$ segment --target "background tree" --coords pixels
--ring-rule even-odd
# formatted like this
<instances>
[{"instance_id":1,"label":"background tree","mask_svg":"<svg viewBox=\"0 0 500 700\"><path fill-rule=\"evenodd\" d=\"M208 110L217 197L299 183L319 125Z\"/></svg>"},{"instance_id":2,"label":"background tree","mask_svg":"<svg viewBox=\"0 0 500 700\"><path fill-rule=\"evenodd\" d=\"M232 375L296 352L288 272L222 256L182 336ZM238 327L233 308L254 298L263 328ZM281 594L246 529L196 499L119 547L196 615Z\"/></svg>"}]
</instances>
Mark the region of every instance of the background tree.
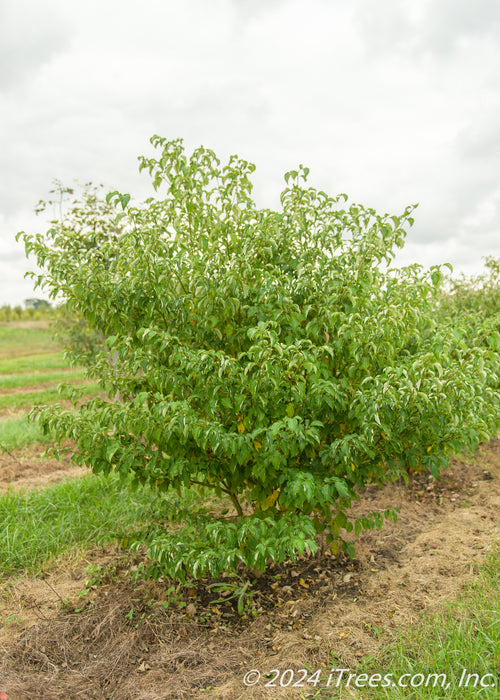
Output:
<instances>
[{"instance_id":1,"label":"background tree","mask_svg":"<svg viewBox=\"0 0 500 700\"><path fill-rule=\"evenodd\" d=\"M483 356L485 374L488 386L494 389L500 388L497 361L500 350L500 259L486 257L484 272L470 277L463 274L456 278L448 276L438 297L437 318L440 323L449 324L455 337L470 348L481 346L485 352Z\"/></svg>"},{"instance_id":2,"label":"background tree","mask_svg":"<svg viewBox=\"0 0 500 700\"><path fill-rule=\"evenodd\" d=\"M24 302L25 308L28 310L38 311L41 310L47 310L51 308L51 304L47 300L35 298L31 298L29 299L25 299Z\"/></svg>"},{"instance_id":3,"label":"background tree","mask_svg":"<svg viewBox=\"0 0 500 700\"><path fill-rule=\"evenodd\" d=\"M98 353L103 351L105 338L99 325L82 312L74 295L65 288L64 279L71 280L70 284L86 285L85 275L90 265L96 266L102 271L117 253L118 240L122 230L114 207L107 202L103 193L103 185L97 186L87 183L80 188L77 184L72 188L66 187L56 179L48 200L40 200L36 209L37 214L53 211L50 234L57 238L56 246L60 246L60 257L57 266L52 258L49 277L32 275L38 286L44 286L49 289L52 298L59 301L54 326L55 336L67 350L73 363L92 367ZM99 251L106 246L110 260L103 257Z\"/></svg>"},{"instance_id":4,"label":"background tree","mask_svg":"<svg viewBox=\"0 0 500 700\"><path fill-rule=\"evenodd\" d=\"M132 206L129 195L115 192L89 210L87 199L76 204L71 216L42 235L24 237L26 247L44 271L37 281L54 299L59 295L106 341L89 370L119 402L95 397L75 412L46 408L38 416L43 426L77 442L77 462L89 464L97 472L114 471L165 490L203 489L228 502L225 510L176 508L172 513L175 528L159 522L138 536L138 543L147 543L152 573L185 577L236 569L240 565L265 569L266 563L316 550L316 534L324 533L332 546L353 550L345 532L382 525L383 513L370 513L353 520L348 507L367 483L383 484L404 475L410 465L438 474L452 453L490 436L499 427L499 392L487 381L484 368L498 372L498 356L484 346L460 342L447 318L439 320L436 311L443 275L438 266L426 271L416 264L399 270L390 265L396 248L404 245L405 229L413 223L411 206L400 216L381 215L358 204L346 206L346 195L333 197L306 185L307 167L286 173L280 211L257 208L251 197L253 165L233 155L223 167L213 152L200 147L188 158L181 142L156 137L151 138L159 156L140 159L140 167L150 172L155 190L163 194Z\"/></svg>"},{"instance_id":5,"label":"background tree","mask_svg":"<svg viewBox=\"0 0 500 700\"><path fill-rule=\"evenodd\" d=\"M0 307L0 322L6 322L11 320L12 314L12 309L10 305L6 304L5 304Z\"/></svg>"}]
</instances>

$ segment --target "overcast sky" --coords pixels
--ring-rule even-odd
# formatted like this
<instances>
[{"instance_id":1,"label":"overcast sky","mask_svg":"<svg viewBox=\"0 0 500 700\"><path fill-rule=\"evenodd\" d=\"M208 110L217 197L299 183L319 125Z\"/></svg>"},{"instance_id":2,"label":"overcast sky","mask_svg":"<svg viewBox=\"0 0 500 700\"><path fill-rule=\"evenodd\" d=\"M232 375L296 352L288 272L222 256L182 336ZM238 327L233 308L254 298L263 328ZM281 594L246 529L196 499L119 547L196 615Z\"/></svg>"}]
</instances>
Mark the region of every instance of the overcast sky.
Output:
<instances>
[{"instance_id":1,"label":"overcast sky","mask_svg":"<svg viewBox=\"0 0 500 700\"><path fill-rule=\"evenodd\" d=\"M203 145L225 158L233 152L256 164L254 195L258 205L277 207L285 172L302 163L310 168L309 183L332 194L346 192L351 199L384 213L400 213L407 204L420 203L400 263L452 263L456 270L474 274L482 269L484 255L500 256L500 0L206 0L0 0L0 303L16 304L33 295L31 283L22 279L25 271L34 268L13 236L20 230L32 232L47 229L46 222L32 214L37 201L46 198L55 177L65 183L93 181L143 199L151 194L147 173L139 175L137 157L151 153L149 137L184 138L187 149Z\"/></svg>"}]
</instances>

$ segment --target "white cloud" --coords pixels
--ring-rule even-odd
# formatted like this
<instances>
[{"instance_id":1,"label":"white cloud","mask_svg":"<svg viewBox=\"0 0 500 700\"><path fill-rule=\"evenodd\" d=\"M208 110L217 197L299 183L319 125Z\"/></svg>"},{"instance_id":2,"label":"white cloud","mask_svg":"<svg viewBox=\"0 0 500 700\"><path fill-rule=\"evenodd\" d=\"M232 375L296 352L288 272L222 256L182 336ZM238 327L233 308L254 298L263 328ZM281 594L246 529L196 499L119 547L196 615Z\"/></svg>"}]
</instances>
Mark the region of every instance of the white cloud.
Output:
<instances>
[{"instance_id":1,"label":"white cloud","mask_svg":"<svg viewBox=\"0 0 500 700\"><path fill-rule=\"evenodd\" d=\"M31 80L36 73L66 46L66 26L53 3L35 3L29 0L17 0L13 2L8 0L3 2L0 11L0 88L2 92L9 90L18 90Z\"/></svg>"},{"instance_id":2,"label":"white cloud","mask_svg":"<svg viewBox=\"0 0 500 700\"><path fill-rule=\"evenodd\" d=\"M435 0L431 2L427 0L426 13L422 20L420 29L422 37L421 48L428 48L437 54L444 55L453 51L467 38L478 38L482 41L489 40L497 41L500 34L500 6L497 0L476 0L472 2L468 0Z\"/></svg>"}]
</instances>

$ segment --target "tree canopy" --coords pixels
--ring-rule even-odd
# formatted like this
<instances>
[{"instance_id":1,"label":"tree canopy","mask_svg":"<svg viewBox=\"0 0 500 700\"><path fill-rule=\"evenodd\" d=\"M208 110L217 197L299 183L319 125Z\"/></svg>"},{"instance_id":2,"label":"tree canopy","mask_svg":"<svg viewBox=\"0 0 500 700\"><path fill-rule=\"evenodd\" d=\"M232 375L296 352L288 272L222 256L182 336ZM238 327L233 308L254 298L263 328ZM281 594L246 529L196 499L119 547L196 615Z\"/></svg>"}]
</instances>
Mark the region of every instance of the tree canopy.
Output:
<instances>
[{"instance_id":1,"label":"tree canopy","mask_svg":"<svg viewBox=\"0 0 500 700\"><path fill-rule=\"evenodd\" d=\"M214 574L244 566L265 569L266 563L317 550L317 534L352 553L348 532L379 526L394 510L352 518L348 509L360 490L369 483L383 484L405 475L409 467L438 475L453 452L489 437L499 428L498 353L492 346L464 342L460 319L440 319L435 312L444 273L438 265L426 270L417 264L399 269L390 264L414 220L412 205L399 215L385 215L306 185L309 171L305 166L286 173L280 211L258 208L251 196L253 165L235 155L223 166L213 152L202 147L187 156L181 140L168 141L155 135L156 157L140 158L140 168L149 171L155 193L143 203L134 203L129 195L113 191L105 198L92 191L74 202L70 214L44 234L24 237L25 245L43 271L36 281L54 298L63 295L67 306L104 340L89 371L99 379L110 398L92 398L75 412L46 407L37 417L46 428L77 443L76 461L108 474L111 470L166 491L212 493L227 504L216 508L199 501L199 507L184 508L181 497L171 515L175 527L158 521L138 536L137 543L147 543L153 572L181 577Z\"/></svg>"}]
</instances>

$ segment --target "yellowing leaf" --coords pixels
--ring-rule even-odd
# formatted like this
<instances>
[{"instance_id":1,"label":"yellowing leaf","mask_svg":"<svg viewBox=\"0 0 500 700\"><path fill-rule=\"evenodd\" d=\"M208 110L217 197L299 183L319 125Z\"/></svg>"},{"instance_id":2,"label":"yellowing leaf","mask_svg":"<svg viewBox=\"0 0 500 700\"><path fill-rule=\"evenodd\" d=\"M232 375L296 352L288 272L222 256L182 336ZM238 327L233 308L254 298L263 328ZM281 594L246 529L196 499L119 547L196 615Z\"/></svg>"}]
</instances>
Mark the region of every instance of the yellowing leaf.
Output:
<instances>
[{"instance_id":1,"label":"yellowing leaf","mask_svg":"<svg viewBox=\"0 0 500 700\"><path fill-rule=\"evenodd\" d=\"M262 448L262 444L260 442L256 441L255 440L253 444L256 450L257 451L258 451Z\"/></svg>"},{"instance_id":2,"label":"yellowing leaf","mask_svg":"<svg viewBox=\"0 0 500 700\"><path fill-rule=\"evenodd\" d=\"M299 584L303 587L305 588L309 588L309 585L305 582L303 578L300 578L299 580Z\"/></svg>"},{"instance_id":3,"label":"yellowing leaf","mask_svg":"<svg viewBox=\"0 0 500 700\"><path fill-rule=\"evenodd\" d=\"M291 419L294 415L294 408L293 404L289 403L286 408L286 413Z\"/></svg>"},{"instance_id":4,"label":"yellowing leaf","mask_svg":"<svg viewBox=\"0 0 500 700\"><path fill-rule=\"evenodd\" d=\"M434 445L430 445L427 449L428 454L431 450L432 450L433 446Z\"/></svg>"},{"instance_id":5,"label":"yellowing leaf","mask_svg":"<svg viewBox=\"0 0 500 700\"><path fill-rule=\"evenodd\" d=\"M241 420L237 427L238 431L240 434L244 432L245 432L245 427L242 421Z\"/></svg>"},{"instance_id":6,"label":"yellowing leaf","mask_svg":"<svg viewBox=\"0 0 500 700\"><path fill-rule=\"evenodd\" d=\"M279 490L274 490L266 499L264 505L262 506L262 510L264 511L272 507L276 501L279 495Z\"/></svg>"}]
</instances>

